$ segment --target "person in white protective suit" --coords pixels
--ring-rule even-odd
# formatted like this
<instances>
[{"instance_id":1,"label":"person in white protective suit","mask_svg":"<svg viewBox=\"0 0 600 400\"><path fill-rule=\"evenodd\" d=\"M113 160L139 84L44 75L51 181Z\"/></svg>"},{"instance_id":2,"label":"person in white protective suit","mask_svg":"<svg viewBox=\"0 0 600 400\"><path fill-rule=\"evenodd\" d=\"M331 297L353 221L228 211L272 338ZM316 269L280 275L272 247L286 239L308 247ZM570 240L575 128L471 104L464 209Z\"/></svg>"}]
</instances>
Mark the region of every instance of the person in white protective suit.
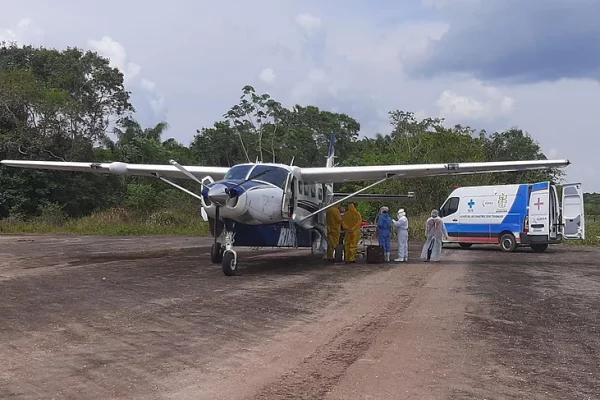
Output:
<instances>
[{"instance_id":1,"label":"person in white protective suit","mask_svg":"<svg viewBox=\"0 0 600 400\"><path fill-rule=\"evenodd\" d=\"M442 250L443 238L447 236L447 231L443 220L438 215L438 210L433 210L426 223L426 243L424 244L420 258L426 261L432 260L436 262L439 262Z\"/></svg>"},{"instance_id":2,"label":"person in white protective suit","mask_svg":"<svg viewBox=\"0 0 600 400\"><path fill-rule=\"evenodd\" d=\"M399 220L393 220L393 224L396 229L397 233L398 247L398 257L393 261L397 262L401 262L408 261L408 220L405 213L404 209L400 209L397 214Z\"/></svg>"}]
</instances>

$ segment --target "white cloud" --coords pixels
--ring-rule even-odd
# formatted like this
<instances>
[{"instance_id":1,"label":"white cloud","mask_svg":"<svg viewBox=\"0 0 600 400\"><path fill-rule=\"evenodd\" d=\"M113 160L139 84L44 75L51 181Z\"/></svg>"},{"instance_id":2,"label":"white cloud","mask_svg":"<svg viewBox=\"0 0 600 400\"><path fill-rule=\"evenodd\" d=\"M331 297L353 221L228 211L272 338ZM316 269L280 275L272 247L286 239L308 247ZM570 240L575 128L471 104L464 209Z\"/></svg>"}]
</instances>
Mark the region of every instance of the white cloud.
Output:
<instances>
[{"instance_id":1,"label":"white cloud","mask_svg":"<svg viewBox=\"0 0 600 400\"><path fill-rule=\"evenodd\" d=\"M88 40L88 45L99 54L109 59L111 66L119 69L124 75L124 79L128 81L136 77L141 70L140 65L132 62L127 62L127 54L123 45L108 36L104 36L99 40L94 40L92 39Z\"/></svg>"},{"instance_id":2,"label":"white cloud","mask_svg":"<svg viewBox=\"0 0 600 400\"><path fill-rule=\"evenodd\" d=\"M259 77L262 81L268 84L272 85L274 84L276 80L276 76L275 72L272 67L271 69L270 67L264 69L260 72Z\"/></svg>"},{"instance_id":3,"label":"white cloud","mask_svg":"<svg viewBox=\"0 0 600 400\"><path fill-rule=\"evenodd\" d=\"M307 13L298 14L295 18L295 21L297 25L304 29L307 34L312 34L320 27L322 22L320 18L311 14Z\"/></svg>"},{"instance_id":4,"label":"white cloud","mask_svg":"<svg viewBox=\"0 0 600 400\"><path fill-rule=\"evenodd\" d=\"M150 91L154 91L156 87L156 86L155 82L142 78L141 81L141 85L145 90Z\"/></svg>"},{"instance_id":5,"label":"white cloud","mask_svg":"<svg viewBox=\"0 0 600 400\"><path fill-rule=\"evenodd\" d=\"M104 36L99 40L89 39L87 43L94 50L109 60L111 66L117 68L123 73L125 84L134 88L138 87L142 89L146 92L145 100L150 107L155 117L150 119L153 123L163 119L166 116L167 108L164 94L158 90L155 82L143 77L139 80L135 79L140 75L141 67L139 64L127 60L128 56L125 47L119 42L113 39L109 36ZM136 108L138 104L133 104Z\"/></svg>"},{"instance_id":6,"label":"white cloud","mask_svg":"<svg viewBox=\"0 0 600 400\"><path fill-rule=\"evenodd\" d=\"M511 97L502 95L500 91L494 87L484 86L479 88L483 99L479 99L464 95L459 95L449 89L442 92L435 103L439 110L440 116L454 122L466 121L478 121L476 120L491 121L498 117L511 113L514 109L515 100Z\"/></svg>"},{"instance_id":7,"label":"white cloud","mask_svg":"<svg viewBox=\"0 0 600 400\"><path fill-rule=\"evenodd\" d=\"M447 76L441 73L425 80L408 75L410 66L421 65L431 57L431 43L445 38L477 59L482 52L498 70L506 66L493 60L519 60L524 65L533 52L510 57L487 43L508 43L486 33L487 23L479 22L477 13L488 7L493 11L485 13L505 32L512 30L518 35L524 11L542 8L513 0L423 0L419 2L386 2L373 5L367 2L327 1L282 2L275 0L235 3L235 13L231 13L232 3L182 0L176 9L168 3L153 3L152 7L143 7L141 2L121 2L106 0L103 8L90 12L91 6L84 3L75 8L56 2L7 0L14 4L0 14L0 26L9 27L11 35L27 33L34 24L16 23L24 14L44 26L50 46L61 48L68 46L90 47L86 39L93 38L112 54L112 60L129 76L127 84L134 97L134 105L150 114L169 106L169 123L176 139L189 144L197 128L211 125L238 100L244 85L251 84L260 92L267 92L285 106L313 104L323 109L346 113L360 121L363 135L390 132L387 112L396 109L416 112L417 117L447 116L453 122L493 131L518 126L532 134L549 156L570 158L573 163L567 170L570 179L583 181L585 185L600 190L600 181L587 169L598 145L596 113L600 98L600 86L592 80L564 80L540 84L489 82L484 74L478 81L468 74ZM449 35L454 30L481 26L471 39L483 45L477 47L469 46L466 35ZM465 71L458 63L458 56L436 64L449 70ZM509 9L513 19L492 15L500 8ZM131 29L131 15L148 22ZM548 24L550 31L555 31L552 23L538 18L538 24ZM97 20L111 20L111 25L97 24ZM573 53L572 62L578 64L580 55ZM120 48L104 38L121 41ZM567 41L570 30L561 34ZM116 15L112 10L117 7L122 11ZM136 70L129 63L144 67Z\"/></svg>"},{"instance_id":8,"label":"white cloud","mask_svg":"<svg viewBox=\"0 0 600 400\"><path fill-rule=\"evenodd\" d=\"M13 26L6 28L0 27L0 42L15 43L20 46L24 44L38 44L43 41L44 31L37 26L32 18L27 17L21 19Z\"/></svg>"}]
</instances>

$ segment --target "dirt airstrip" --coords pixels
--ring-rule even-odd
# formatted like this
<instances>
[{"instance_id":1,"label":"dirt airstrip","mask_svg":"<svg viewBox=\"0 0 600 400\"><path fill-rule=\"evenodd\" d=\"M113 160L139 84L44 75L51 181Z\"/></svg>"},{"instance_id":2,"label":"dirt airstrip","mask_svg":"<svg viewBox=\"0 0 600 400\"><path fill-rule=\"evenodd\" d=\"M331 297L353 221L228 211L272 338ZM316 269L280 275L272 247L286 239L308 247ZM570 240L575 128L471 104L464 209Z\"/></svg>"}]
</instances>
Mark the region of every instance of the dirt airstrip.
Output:
<instances>
[{"instance_id":1,"label":"dirt airstrip","mask_svg":"<svg viewBox=\"0 0 600 400\"><path fill-rule=\"evenodd\" d=\"M329 265L304 250L240 250L243 275L228 278L209 259L209 239L160 237L0 236L0 399L472 399L600 399L600 248L555 246L542 255L524 249L508 255L491 246L471 249L445 248L442 263L419 262L420 243L410 245L410 263L378 265Z\"/></svg>"}]
</instances>

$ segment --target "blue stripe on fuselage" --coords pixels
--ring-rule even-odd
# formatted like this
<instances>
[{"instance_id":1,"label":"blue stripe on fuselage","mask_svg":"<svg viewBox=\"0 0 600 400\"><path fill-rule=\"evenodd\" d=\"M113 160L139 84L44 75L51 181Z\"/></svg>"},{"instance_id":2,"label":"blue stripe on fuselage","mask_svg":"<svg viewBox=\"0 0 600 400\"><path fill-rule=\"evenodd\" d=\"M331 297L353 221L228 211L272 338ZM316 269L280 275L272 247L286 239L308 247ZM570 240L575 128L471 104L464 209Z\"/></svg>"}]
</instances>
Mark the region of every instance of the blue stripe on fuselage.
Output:
<instances>
[{"instance_id":1,"label":"blue stripe on fuselage","mask_svg":"<svg viewBox=\"0 0 600 400\"><path fill-rule=\"evenodd\" d=\"M235 245L247 247L294 247L293 243L287 242L281 243L282 234L282 230L286 230L290 228L289 222L283 222L266 225L250 225L244 224L227 219L225 219L227 230L235 232ZM297 242L293 242L299 247L311 247L312 243L312 232L301 228L295 224L291 224L296 233Z\"/></svg>"},{"instance_id":2,"label":"blue stripe on fuselage","mask_svg":"<svg viewBox=\"0 0 600 400\"><path fill-rule=\"evenodd\" d=\"M522 232L524 220L527 213L527 209L529 201L528 196L528 184L523 184L519 186L515 200L513 204L501 222L497 224L477 223L470 224L468 223L446 223L446 228L450 236L462 235L467 236L470 234L480 234L487 233L491 235L497 235L504 231L518 232Z\"/></svg>"}]
</instances>

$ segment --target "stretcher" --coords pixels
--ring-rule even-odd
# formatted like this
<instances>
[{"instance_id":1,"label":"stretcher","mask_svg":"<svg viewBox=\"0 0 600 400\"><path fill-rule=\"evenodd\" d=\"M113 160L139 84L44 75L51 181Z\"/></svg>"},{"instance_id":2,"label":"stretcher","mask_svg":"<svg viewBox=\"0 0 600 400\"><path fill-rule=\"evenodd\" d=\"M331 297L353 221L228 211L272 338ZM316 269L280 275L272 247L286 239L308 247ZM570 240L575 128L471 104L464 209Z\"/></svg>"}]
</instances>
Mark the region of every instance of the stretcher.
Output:
<instances>
[{"instance_id":1,"label":"stretcher","mask_svg":"<svg viewBox=\"0 0 600 400\"><path fill-rule=\"evenodd\" d=\"M360 229L360 236L357 253L357 257L362 258L366 258L367 251L367 247L371 245L377 245L378 241L376 238L376 224L363 224Z\"/></svg>"}]
</instances>

